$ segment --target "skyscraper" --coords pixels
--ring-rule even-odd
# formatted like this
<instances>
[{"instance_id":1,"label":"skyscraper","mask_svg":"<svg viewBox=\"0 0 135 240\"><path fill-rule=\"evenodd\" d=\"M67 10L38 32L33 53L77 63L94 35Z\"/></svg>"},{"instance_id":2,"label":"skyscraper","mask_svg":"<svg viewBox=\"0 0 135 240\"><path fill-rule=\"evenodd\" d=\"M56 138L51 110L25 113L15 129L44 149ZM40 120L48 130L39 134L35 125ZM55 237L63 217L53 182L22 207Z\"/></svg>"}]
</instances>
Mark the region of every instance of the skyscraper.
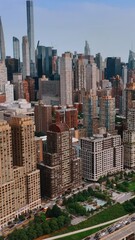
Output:
<instances>
[{"instance_id":1,"label":"skyscraper","mask_svg":"<svg viewBox=\"0 0 135 240\"><path fill-rule=\"evenodd\" d=\"M16 60L17 58L19 62L20 60L20 44L19 39L18 39L15 37L13 37L13 56Z\"/></svg>"},{"instance_id":2,"label":"skyscraper","mask_svg":"<svg viewBox=\"0 0 135 240\"><path fill-rule=\"evenodd\" d=\"M87 41L85 41L84 54L86 56L90 56L90 49L89 45Z\"/></svg>"},{"instance_id":3,"label":"skyscraper","mask_svg":"<svg viewBox=\"0 0 135 240\"><path fill-rule=\"evenodd\" d=\"M84 117L83 122L85 129L86 127L87 136L90 137L94 134L95 134L99 126L98 125L98 113L97 111L98 99L96 95L97 94L90 93L92 94L88 94L83 97L83 109Z\"/></svg>"},{"instance_id":4,"label":"skyscraper","mask_svg":"<svg viewBox=\"0 0 135 240\"><path fill-rule=\"evenodd\" d=\"M4 87L7 82L7 69L5 63L2 61L0 61L0 91L3 92L5 91L5 87Z\"/></svg>"},{"instance_id":5,"label":"skyscraper","mask_svg":"<svg viewBox=\"0 0 135 240\"><path fill-rule=\"evenodd\" d=\"M35 54L34 39L34 20L33 5L33 0L28 0L26 1L27 15L27 33L29 45L29 49L30 63L30 70L31 76L35 76Z\"/></svg>"},{"instance_id":6,"label":"skyscraper","mask_svg":"<svg viewBox=\"0 0 135 240\"><path fill-rule=\"evenodd\" d=\"M115 98L112 97L111 92L112 89L105 89L103 93L103 96L100 98L99 103L100 108L99 113L99 119L100 127L105 127L108 132L110 133L114 133L115 131Z\"/></svg>"},{"instance_id":7,"label":"skyscraper","mask_svg":"<svg viewBox=\"0 0 135 240\"><path fill-rule=\"evenodd\" d=\"M28 211L41 206L40 191L40 174L36 167L35 137L34 136L34 124L30 117L22 116L12 118L9 125L6 121L0 121L0 183L0 230L6 225L17 217L21 214Z\"/></svg>"},{"instance_id":8,"label":"skyscraper","mask_svg":"<svg viewBox=\"0 0 135 240\"><path fill-rule=\"evenodd\" d=\"M30 62L29 49L29 45L28 38L27 36L23 36L22 41L22 51L23 65L23 78L27 77L25 76L30 76Z\"/></svg>"},{"instance_id":9,"label":"skyscraper","mask_svg":"<svg viewBox=\"0 0 135 240\"><path fill-rule=\"evenodd\" d=\"M0 16L0 60L4 61L5 59L5 46L4 37L3 28L1 18Z\"/></svg>"},{"instance_id":10,"label":"skyscraper","mask_svg":"<svg viewBox=\"0 0 135 240\"><path fill-rule=\"evenodd\" d=\"M87 61L84 56L85 55L80 54L79 56L78 54L78 58L74 59L74 89L77 90L86 89L86 67Z\"/></svg>"},{"instance_id":11,"label":"skyscraper","mask_svg":"<svg viewBox=\"0 0 135 240\"><path fill-rule=\"evenodd\" d=\"M72 88L73 90L72 83L72 54L68 52L67 52L63 54L62 55L62 56L60 60L60 89L61 105L72 105Z\"/></svg>"},{"instance_id":12,"label":"skyscraper","mask_svg":"<svg viewBox=\"0 0 135 240\"><path fill-rule=\"evenodd\" d=\"M76 155L75 149L72 148L72 133L66 123L57 123L51 125L48 132L47 133L47 151L45 154L45 158L44 163L38 165L41 170L41 192L42 196L47 196L51 198L55 198L61 195L67 191L68 190L79 187L81 184L81 163L80 159Z\"/></svg>"}]
</instances>

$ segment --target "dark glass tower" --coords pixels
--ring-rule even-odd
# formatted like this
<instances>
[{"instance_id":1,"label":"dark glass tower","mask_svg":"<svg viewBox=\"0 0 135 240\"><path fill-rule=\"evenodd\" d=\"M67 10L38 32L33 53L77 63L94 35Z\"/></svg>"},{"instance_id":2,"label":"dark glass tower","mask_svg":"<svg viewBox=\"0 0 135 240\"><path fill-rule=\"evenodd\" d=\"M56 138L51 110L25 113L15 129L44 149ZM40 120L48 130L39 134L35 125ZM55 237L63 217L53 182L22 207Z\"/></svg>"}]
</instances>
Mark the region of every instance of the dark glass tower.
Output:
<instances>
[{"instance_id":1,"label":"dark glass tower","mask_svg":"<svg viewBox=\"0 0 135 240\"><path fill-rule=\"evenodd\" d=\"M20 44L19 39L18 39L15 37L13 37L13 56L14 58L19 60L20 62Z\"/></svg>"},{"instance_id":2,"label":"dark glass tower","mask_svg":"<svg viewBox=\"0 0 135 240\"><path fill-rule=\"evenodd\" d=\"M5 61L5 46L4 37L3 28L1 18L0 16L0 60Z\"/></svg>"}]
</instances>

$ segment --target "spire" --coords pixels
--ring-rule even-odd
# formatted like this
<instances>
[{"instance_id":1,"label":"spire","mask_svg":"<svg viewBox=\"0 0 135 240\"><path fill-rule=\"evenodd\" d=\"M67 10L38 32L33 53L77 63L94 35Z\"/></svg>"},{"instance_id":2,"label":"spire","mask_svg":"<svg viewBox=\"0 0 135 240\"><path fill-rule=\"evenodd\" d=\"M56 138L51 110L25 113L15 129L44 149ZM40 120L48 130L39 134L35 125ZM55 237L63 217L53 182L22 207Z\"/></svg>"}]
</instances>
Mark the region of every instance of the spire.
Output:
<instances>
[{"instance_id":1,"label":"spire","mask_svg":"<svg viewBox=\"0 0 135 240\"><path fill-rule=\"evenodd\" d=\"M4 37L3 28L1 18L0 16L0 60L5 61L5 46Z\"/></svg>"}]
</instances>

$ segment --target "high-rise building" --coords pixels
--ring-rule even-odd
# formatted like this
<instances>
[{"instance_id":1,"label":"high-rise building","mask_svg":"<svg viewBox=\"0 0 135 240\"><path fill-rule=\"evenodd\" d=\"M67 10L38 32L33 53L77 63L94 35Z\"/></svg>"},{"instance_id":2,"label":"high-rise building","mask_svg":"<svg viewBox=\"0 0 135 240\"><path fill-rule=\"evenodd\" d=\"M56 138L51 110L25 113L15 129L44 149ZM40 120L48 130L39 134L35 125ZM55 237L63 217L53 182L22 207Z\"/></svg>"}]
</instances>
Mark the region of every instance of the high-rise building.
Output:
<instances>
[{"instance_id":1,"label":"high-rise building","mask_svg":"<svg viewBox=\"0 0 135 240\"><path fill-rule=\"evenodd\" d=\"M128 80L127 69L127 65L123 65L122 68L122 78L124 86L124 90L126 88L127 80Z\"/></svg>"},{"instance_id":2,"label":"high-rise building","mask_svg":"<svg viewBox=\"0 0 135 240\"><path fill-rule=\"evenodd\" d=\"M25 80L26 76L30 76L30 62L29 47L29 43L28 38L27 36L23 36L22 41L22 51L23 65L23 80L24 78Z\"/></svg>"},{"instance_id":3,"label":"high-rise building","mask_svg":"<svg viewBox=\"0 0 135 240\"><path fill-rule=\"evenodd\" d=\"M14 58L8 57L6 57L5 62L7 69L7 73L8 81L12 82L13 78L13 74L15 73L18 73L20 69L20 64L19 60Z\"/></svg>"},{"instance_id":4,"label":"high-rise building","mask_svg":"<svg viewBox=\"0 0 135 240\"><path fill-rule=\"evenodd\" d=\"M82 166L83 178L88 180L97 181L102 176L119 171L122 171L123 169L124 153L124 149L122 144L121 143L121 139L120 135L111 135L109 134L107 135L103 128L101 128L99 134L97 134L90 138L82 138L81 141L81 146L80 155L82 162Z\"/></svg>"},{"instance_id":5,"label":"high-rise building","mask_svg":"<svg viewBox=\"0 0 135 240\"><path fill-rule=\"evenodd\" d=\"M6 84L5 83L5 87L6 101L8 103L12 103L14 100L14 91L13 84L11 84L8 80Z\"/></svg>"},{"instance_id":6,"label":"high-rise building","mask_svg":"<svg viewBox=\"0 0 135 240\"><path fill-rule=\"evenodd\" d=\"M13 38L13 58L18 59L20 62L20 43L18 38L14 37Z\"/></svg>"},{"instance_id":7,"label":"high-rise building","mask_svg":"<svg viewBox=\"0 0 135 240\"><path fill-rule=\"evenodd\" d=\"M104 78L103 69L104 71L103 66L103 62L102 57L100 53L97 53L95 59L95 63L96 63L99 70L99 81L100 81Z\"/></svg>"},{"instance_id":8,"label":"high-rise building","mask_svg":"<svg viewBox=\"0 0 135 240\"><path fill-rule=\"evenodd\" d=\"M5 61L5 44L4 37L3 28L1 18L0 16L0 60Z\"/></svg>"},{"instance_id":9,"label":"high-rise building","mask_svg":"<svg viewBox=\"0 0 135 240\"><path fill-rule=\"evenodd\" d=\"M47 196L51 198L55 198L63 194L68 190L70 191L80 186L81 184L81 179L82 175L81 170L81 163L80 158L76 157L75 149L72 148L72 133L73 132L69 131L69 127L64 123L57 123L51 125L48 132L47 133L47 151L45 155L44 164L43 163L38 165L41 171L41 190L42 196Z\"/></svg>"},{"instance_id":10,"label":"high-rise building","mask_svg":"<svg viewBox=\"0 0 135 240\"><path fill-rule=\"evenodd\" d=\"M135 69L135 52L134 52L131 50L129 50L129 54L128 63L128 69L133 70Z\"/></svg>"},{"instance_id":11,"label":"high-rise building","mask_svg":"<svg viewBox=\"0 0 135 240\"><path fill-rule=\"evenodd\" d=\"M72 99L73 90L72 81L73 76L72 75L72 54L68 52L67 52L63 54L60 60L60 91L61 105L65 106L66 105L72 105L73 100Z\"/></svg>"},{"instance_id":12,"label":"high-rise building","mask_svg":"<svg viewBox=\"0 0 135 240\"><path fill-rule=\"evenodd\" d=\"M91 93L92 94L88 94L83 97L83 113L84 115L83 120L83 124L86 129L87 135L89 137L96 133L97 130L99 126L98 124L99 124L97 107L98 103L98 99L96 95Z\"/></svg>"},{"instance_id":13,"label":"high-rise building","mask_svg":"<svg viewBox=\"0 0 135 240\"><path fill-rule=\"evenodd\" d=\"M135 108L135 82L132 82L128 83L126 88L125 91L125 105L126 107L125 106L126 118L128 114L128 110L132 108Z\"/></svg>"},{"instance_id":14,"label":"high-rise building","mask_svg":"<svg viewBox=\"0 0 135 240\"><path fill-rule=\"evenodd\" d=\"M106 79L110 79L109 80L111 79L109 78L116 77L116 75L122 76L121 75L121 59L116 57L109 57L107 58L106 69Z\"/></svg>"},{"instance_id":15,"label":"high-rise building","mask_svg":"<svg viewBox=\"0 0 135 240\"><path fill-rule=\"evenodd\" d=\"M115 107L119 112L119 114L122 114L123 100L123 88L124 90L123 82L119 75L117 75L117 76L110 79L110 80L112 87L112 97L116 98L115 99Z\"/></svg>"},{"instance_id":16,"label":"high-rise building","mask_svg":"<svg viewBox=\"0 0 135 240\"><path fill-rule=\"evenodd\" d=\"M125 130L123 133L124 152L124 166L128 168L135 168L135 109L133 108L129 108L131 109L128 109L127 121L128 125L128 130Z\"/></svg>"},{"instance_id":17,"label":"high-rise building","mask_svg":"<svg viewBox=\"0 0 135 240\"><path fill-rule=\"evenodd\" d=\"M22 99L24 98L23 83L22 78L22 74L20 73L15 73L13 74L13 78L14 92L14 98L15 100Z\"/></svg>"},{"instance_id":18,"label":"high-rise building","mask_svg":"<svg viewBox=\"0 0 135 240\"><path fill-rule=\"evenodd\" d=\"M85 41L84 54L86 56L90 56L90 49L89 45L87 41Z\"/></svg>"},{"instance_id":19,"label":"high-rise building","mask_svg":"<svg viewBox=\"0 0 135 240\"><path fill-rule=\"evenodd\" d=\"M41 133L41 132L45 134L46 134L49 129L49 127L52 123L52 106L50 105L44 105L41 100L40 102L39 100L38 104L35 105L35 110L34 108L35 114L35 120L36 132Z\"/></svg>"},{"instance_id":20,"label":"high-rise building","mask_svg":"<svg viewBox=\"0 0 135 240\"><path fill-rule=\"evenodd\" d=\"M115 130L115 98L112 97L111 93L111 89L107 89L109 88L103 90L103 96L100 97L99 102L99 119L100 127L105 127L108 132L113 133Z\"/></svg>"},{"instance_id":21,"label":"high-rise building","mask_svg":"<svg viewBox=\"0 0 135 240\"><path fill-rule=\"evenodd\" d=\"M5 64L4 61L0 61L0 90L1 92L5 92L5 85L7 82L7 69Z\"/></svg>"},{"instance_id":22,"label":"high-rise building","mask_svg":"<svg viewBox=\"0 0 135 240\"><path fill-rule=\"evenodd\" d=\"M88 63L86 67L86 91L89 92L91 91L89 90L93 90L96 94L97 87L99 83L99 69L97 67L96 63Z\"/></svg>"},{"instance_id":23,"label":"high-rise building","mask_svg":"<svg viewBox=\"0 0 135 240\"><path fill-rule=\"evenodd\" d=\"M84 55L80 54L77 59L74 59L74 69L73 67L74 73L74 89L77 90L86 89L86 66L88 61L86 60L88 59L85 59Z\"/></svg>"},{"instance_id":24,"label":"high-rise building","mask_svg":"<svg viewBox=\"0 0 135 240\"><path fill-rule=\"evenodd\" d=\"M28 0L26 1L27 15L27 33L29 45L29 49L30 65L30 73L33 78L35 75L35 54L34 39L34 19L33 4L33 0Z\"/></svg>"},{"instance_id":25,"label":"high-rise building","mask_svg":"<svg viewBox=\"0 0 135 240\"><path fill-rule=\"evenodd\" d=\"M76 108L70 107L68 108L64 108L55 110L55 119L56 123L60 122L64 123L64 122L69 126L67 127L72 128L77 129L78 127L78 112Z\"/></svg>"},{"instance_id":26,"label":"high-rise building","mask_svg":"<svg viewBox=\"0 0 135 240\"><path fill-rule=\"evenodd\" d=\"M18 117L13 117L11 120L10 125L5 121L0 121L0 155L1 153L0 162L0 230L6 225L11 222L17 217L21 214L33 209L41 206L40 191L40 177L39 170L36 169L35 141L34 134L34 124L29 117L20 116Z\"/></svg>"},{"instance_id":27,"label":"high-rise building","mask_svg":"<svg viewBox=\"0 0 135 240\"><path fill-rule=\"evenodd\" d=\"M39 46L38 44L37 49L37 73L39 78L41 78L43 74L44 76L45 74L45 55L46 57L45 51L46 53L45 48L46 50L45 46Z\"/></svg>"}]
</instances>

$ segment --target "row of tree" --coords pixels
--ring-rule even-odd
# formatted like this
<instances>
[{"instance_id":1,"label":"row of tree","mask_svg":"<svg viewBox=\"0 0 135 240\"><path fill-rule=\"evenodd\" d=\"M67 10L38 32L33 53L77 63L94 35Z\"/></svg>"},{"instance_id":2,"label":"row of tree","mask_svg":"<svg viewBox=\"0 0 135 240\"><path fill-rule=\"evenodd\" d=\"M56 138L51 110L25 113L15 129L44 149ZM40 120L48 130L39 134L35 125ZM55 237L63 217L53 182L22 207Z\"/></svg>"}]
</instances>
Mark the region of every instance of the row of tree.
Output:
<instances>
[{"instance_id":1,"label":"row of tree","mask_svg":"<svg viewBox=\"0 0 135 240\"><path fill-rule=\"evenodd\" d=\"M17 229L11 233L8 237L8 240L33 240L43 235L49 234L54 232L66 226L68 226L71 222L71 220L68 214L65 213L60 209L56 206L54 206L52 210L50 210L46 211L51 213L51 218L47 219L46 217L46 214L42 213L35 215L34 220L30 222L28 226L21 229ZM49 215L47 212L47 216Z\"/></svg>"}]
</instances>

